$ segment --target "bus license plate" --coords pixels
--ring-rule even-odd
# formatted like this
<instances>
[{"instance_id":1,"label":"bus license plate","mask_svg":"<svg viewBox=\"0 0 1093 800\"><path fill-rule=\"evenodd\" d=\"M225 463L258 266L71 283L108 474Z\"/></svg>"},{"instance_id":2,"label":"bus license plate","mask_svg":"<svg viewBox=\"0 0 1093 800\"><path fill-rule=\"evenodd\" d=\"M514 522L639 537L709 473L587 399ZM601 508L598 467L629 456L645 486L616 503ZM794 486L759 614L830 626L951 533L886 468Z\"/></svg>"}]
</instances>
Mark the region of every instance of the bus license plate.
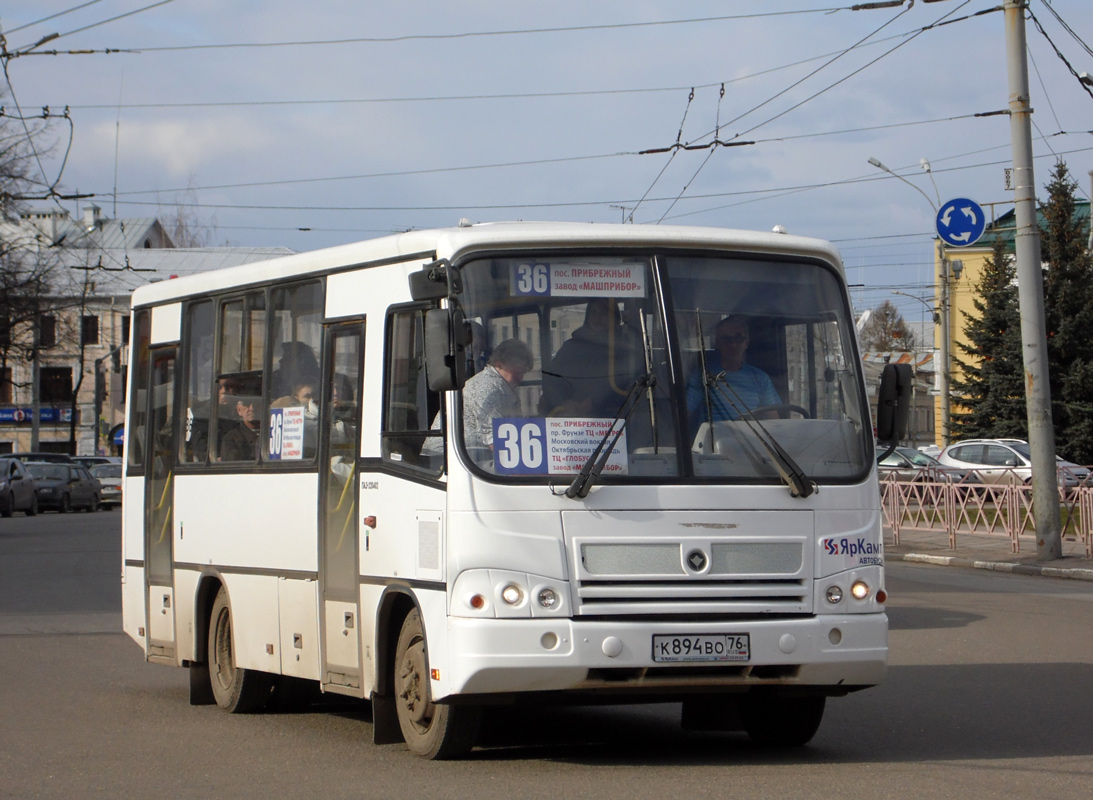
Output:
<instances>
[{"instance_id":1,"label":"bus license plate","mask_svg":"<svg viewBox=\"0 0 1093 800\"><path fill-rule=\"evenodd\" d=\"M748 634L720 634L716 635L654 635L652 642L654 662L747 662L750 658L750 639Z\"/></svg>"}]
</instances>

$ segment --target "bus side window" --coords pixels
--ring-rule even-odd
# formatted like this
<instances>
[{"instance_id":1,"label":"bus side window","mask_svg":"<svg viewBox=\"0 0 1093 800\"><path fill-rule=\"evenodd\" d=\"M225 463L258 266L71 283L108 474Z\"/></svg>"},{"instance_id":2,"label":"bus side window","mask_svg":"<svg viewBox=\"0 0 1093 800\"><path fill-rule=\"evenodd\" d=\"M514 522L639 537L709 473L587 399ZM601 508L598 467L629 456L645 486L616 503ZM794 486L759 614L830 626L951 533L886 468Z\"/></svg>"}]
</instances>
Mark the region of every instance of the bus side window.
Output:
<instances>
[{"instance_id":1,"label":"bus side window","mask_svg":"<svg viewBox=\"0 0 1093 800\"><path fill-rule=\"evenodd\" d=\"M213 301L206 300L190 304L186 311L186 328L182 384L184 392L182 430L178 459L180 463L204 464L209 456L209 438L213 413L217 399L213 393L214 318ZM215 448L212 454L214 461L216 456Z\"/></svg>"},{"instance_id":2,"label":"bus side window","mask_svg":"<svg viewBox=\"0 0 1093 800\"><path fill-rule=\"evenodd\" d=\"M303 416L302 439L284 447L279 453L266 452L270 460L309 461L315 458L318 447L319 423L320 370L318 358L321 343L324 306L323 285L317 281L272 290L270 306L271 354L273 360L269 374L267 409L292 409L291 414ZM268 434L262 438L266 447L271 446ZM353 402L343 390L344 402Z\"/></svg>"},{"instance_id":3,"label":"bus side window","mask_svg":"<svg viewBox=\"0 0 1093 800\"><path fill-rule=\"evenodd\" d=\"M266 413L263 401L266 329L266 306L264 292L250 292L246 296L221 304L219 368L215 456L210 455L210 460L225 462L257 462L261 449L261 432Z\"/></svg>"},{"instance_id":4,"label":"bus side window","mask_svg":"<svg viewBox=\"0 0 1093 800\"><path fill-rule=\"evenodd\" d=\"M387 325L384 414L383 421L383 460L399 465L420 467L430 472L438 473L443 467L443 448L424 447L427 438L439 436L439 431L430 431L430 424L439 412L441 396L428 390L424 360L423 311L419 309L397 311L389 315Z\"/></svg>"},{"instance_id":5,"label":"bus side window","mask_svg":"<svg viewBox=\"0 0 1093 800\"><path fill-rule=\"evenodd\" d=\"M126 433L127 441L125 450L128 463L128 474L141 474L144 469L148 419L147 410L147 393L150 368L150 357L151 311L144 309L134 313L135 321L132 331L133 339L131 360L133 375L128 402L130 416Z\"/></svg>"}]
</instances>

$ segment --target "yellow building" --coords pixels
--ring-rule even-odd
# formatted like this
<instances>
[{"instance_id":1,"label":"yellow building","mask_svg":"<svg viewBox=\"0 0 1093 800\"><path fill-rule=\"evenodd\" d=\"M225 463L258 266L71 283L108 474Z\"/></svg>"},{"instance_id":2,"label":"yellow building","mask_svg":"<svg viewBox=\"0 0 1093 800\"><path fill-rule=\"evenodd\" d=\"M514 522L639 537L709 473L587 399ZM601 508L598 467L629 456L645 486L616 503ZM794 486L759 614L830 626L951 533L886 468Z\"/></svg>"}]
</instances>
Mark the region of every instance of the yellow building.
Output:
<instances>
[{"instance_id":1,"label":"yellow building","mask_svg":"<svg viewBox=\"0 0 1093 800\"><path fill-rule=\"evenodd\" d=\"M974 246L966 247L944 247L940 252L935 243L935 308L942 308L944 287L941 263L941 253L951 263L948 272L950 377L959 377L958 359L969 360L959 345L969 343L964 331L966 315L978 316L974 306L976 287L980 280L985 262L990 255L995 241L1003 239L1012 258L1015 227L1015 212L1011 210L995 218L987 227L983 235ZM1076 200L1075 217L1082 221L1088 233L1090 220L1090 202L1085 200ZM942 405L939 401L935 407L936 444L944 446L945 432L942 425ZM935 326L935 347L940 350L944 333L940 324ZM950 390L950 401L953 414L959 410L959 398ZM1044 226L1043 215L1037 214L1042 231Z\"/></svg>"}]
</instances>

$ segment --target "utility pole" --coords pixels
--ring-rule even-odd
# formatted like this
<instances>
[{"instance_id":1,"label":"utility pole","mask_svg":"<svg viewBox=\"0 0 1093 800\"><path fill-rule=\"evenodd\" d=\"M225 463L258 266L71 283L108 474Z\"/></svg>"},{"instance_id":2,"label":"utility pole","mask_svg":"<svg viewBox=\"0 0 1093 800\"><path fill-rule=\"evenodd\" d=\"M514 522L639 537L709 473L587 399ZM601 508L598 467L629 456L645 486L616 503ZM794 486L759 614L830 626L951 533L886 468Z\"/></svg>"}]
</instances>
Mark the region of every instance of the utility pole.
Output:
<instances>
[{"instance_id":1,"label":"utility pole","mask_svg":"<svg viewBox=\"0 0 1093 800\"><path fill-rule=\"evenodd\" d=\"M41 314L40 301L41 288L39 284L34 301L35 305L32 330L31 377L32 406L31 435L30 452L38 452L40 447L40 418L41 412L40 385Z\"/></svg>"},{"instance_id":2,"label":"utility pole","mask_svg":"<svg viewBox=\"0 0 1093 800\"><path fill-rule=\"evenodd\" d=\"M1043 561L1061 558L1061 527L1053 426L1052 422L1046 339L1046 323L1039 230L1037 221L1031 128L1031 113L1028 78L1024 14L1029 0L1004 0L1006 36L1016 222L1015 243L1029 442L1032 465L1033 506L1037 537L1037 559Z\"/></svg>"},{"instance_id":3,"label":"utility pole","mask_svg":"<svg viewBox=\"0 0 1093 800\"><path fill-rule=\"evenodd\" d=\"M940 325L939 347L938 388L941 418L942 447L948 446L951 436L950 426L951 406L950 307L950 263L946 257L943 242L939 235L937 240L939 296L934 318L935 323ZM869 157L868 163L905 183L920 193L928 202L936 218L938 211L938 207L923 190L889 168L874 157ZM924 167L933 178L926 159L921 159Z\"/></svg>"},{"instance_id":4,"label":"utility pole","mask_svg":"<svg viewBox=\"0 0 1093 800\"><path fill-rule=\"evenodd\" d=\"M942 448L951 444L951 358L950 349L951 337L950 314L950 263L946 257L943 242L939 235L937 240L940 292L939 302L940 342L940 374L939 391L940 395Z\"/></svg>"}]
</instances>

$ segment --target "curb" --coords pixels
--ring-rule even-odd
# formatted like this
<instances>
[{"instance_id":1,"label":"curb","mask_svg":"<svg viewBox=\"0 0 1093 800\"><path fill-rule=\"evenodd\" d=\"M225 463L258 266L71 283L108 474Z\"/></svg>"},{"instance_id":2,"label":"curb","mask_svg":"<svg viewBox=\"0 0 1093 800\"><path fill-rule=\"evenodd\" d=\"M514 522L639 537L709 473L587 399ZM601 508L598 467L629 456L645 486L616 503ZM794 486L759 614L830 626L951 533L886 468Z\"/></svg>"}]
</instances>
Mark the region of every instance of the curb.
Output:
<instances>
[{"instance_id":1,"label":"curb","mask_svg":"<svg viewBox=\"0 0 1093 800\"><path fill-rule=\"evenodd\" d=\"M951 556L939 556L926 554L907 553L903 554L885 554L886 560L922 563L935 565L982 569L1015 574L1093 581L1093 569L1075 568L1064 568L1018 564L1007 562L991 562Z\"/></svg>"}]
</instances>

